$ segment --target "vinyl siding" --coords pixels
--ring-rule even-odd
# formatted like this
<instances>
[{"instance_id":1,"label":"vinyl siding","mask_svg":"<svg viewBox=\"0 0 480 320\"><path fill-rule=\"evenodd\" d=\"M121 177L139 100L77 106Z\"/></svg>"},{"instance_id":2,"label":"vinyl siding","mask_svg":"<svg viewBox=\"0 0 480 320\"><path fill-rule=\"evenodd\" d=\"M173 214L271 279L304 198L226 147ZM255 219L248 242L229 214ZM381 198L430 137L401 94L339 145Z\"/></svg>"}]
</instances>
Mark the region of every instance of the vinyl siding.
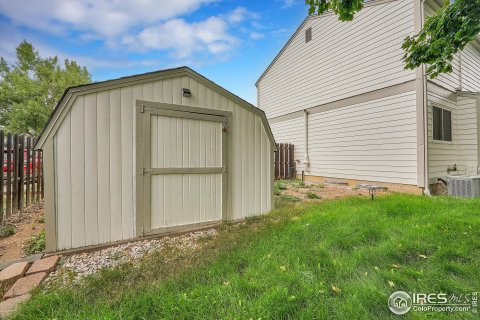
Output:
<instances>
[{"instance_id":1,"label":"vinyl siding","mask_svg":"<svg viewBox=\"0 0 480 320\"><path fill-rule=\"evenodd\" d=\"M460 86L459 72L460 68L460 60L458 55L455 55L451 63L453 68L452 72L448 73L443 73L437 76L436 78L430 79L432 82L447 89L451 91L456 91ZM431 16L441 7L432 0L430 0L425 2L424 8L426 17Z\"/></svg>"},{"instance_id":2,"label":"vinyl siding","mask_svg":"<svg viewBox=\"0 0 480 320\"><path fill-rule=\"evenodd\" d=\"M304 131L304 117L298 117L298 118L271 124L271 129L277 143L287 143L294 144L294 158L296 162L296 168L298 173L305 169L303 164L305 152Z\"/></svg>"},{"instance_id":3,"label":"vinyl siding","mask_svg":"<svg viewBox=\"0 0 480 320\"><path fill-rule=\"evenodd\" d=\"M452 72L439 74L436 78L430 80L434 83L442 87L451 91L455 91L459 89L463 91L480 92L480 45L473 41L467 45L462 52L455 55L452 61L452 65L453 69ZM429 16L433 15L435 11L439 9L439 6L431 1L427 1L425 5L425 14Z\"/></svg>"},{"instance_id":4,"label":"vinyl siding","mask_svg":"<svg viewBox=\"0 0 480 320\"><path fill-rule=\"evenodd\" d=\"M135 103L137 99L230 111L234 114L229 133L232 137L232 157L228 163L233 173L227 177L231 180L231 211L228 218L235 220L270 211L272 202L272 146L260 117L195 79L187 76L180 76L162 80L145 82L78 96L54 136L55 201L57 225L57 250L67 249L131 238L135 238L136 208L135 184L136 180L135 138L136 122ZM182 88L190 88L192 95L189 99L182 96ZM191 192L202 192L197 189Z\"/></svg>"},{"instance_id":5,"label":"vinyl siding","mask_svg":"<svg viewBox=\"0 0 480 320\"><path fill-rule=\"evenodd\" d=\"M462 91L480 92L480 45L471 43L466 46L461 55L462 59L462 69L461 73L462 77Z\"/></svg>"},{"instance_id":6,"label":"vinyl siding","mask_svg":"<svg viewBox=\"0 0 480 320\"><path fill-rule=\"evenodd\" d=\"M416 162L416 130L415 107L415 93L414 91L319 113L309 116L309 144L310 170L309 175L340 178L416 185L417 181Z\"/></svg>"},{"instance_id":7,"label":"vinyl siding","mask_svg":"<svg viewBox=\"0 0 480 320\"><path fill-rule=\"evenodd\" d=\"M475 99L470 97L458 94L456 103L442 98L435 94L429 92L428 123L428 149L429 175L430 183L435 183L439 177L447 177L447 166L456 164L458 169L458 173L465 174L476 174L478 163L478 128L477 124L478 114L478 109ZM433 140L432 117L432 105L433 105L452 111L452 142L438 141Z\"/></svg>"},{"instance_id":8,"label":"vinyl siding","mask_svg":"<svg viewBox=\"0 0 480 320\"><path fill-rule=\"evenodd\" d=\"M353 21L347 23L338 21L337 16L329 15L309 18L289 44L258 83L259 107L265 111L268 119L340 99L408 81L414 79L414 71L405 70L402 59L403 53L401 46L405 36L413 33L413 0L399 0L366 7L358 13ZM305 44L305 29L312 27L313 40Z\"/></svg>"}]
</instances>

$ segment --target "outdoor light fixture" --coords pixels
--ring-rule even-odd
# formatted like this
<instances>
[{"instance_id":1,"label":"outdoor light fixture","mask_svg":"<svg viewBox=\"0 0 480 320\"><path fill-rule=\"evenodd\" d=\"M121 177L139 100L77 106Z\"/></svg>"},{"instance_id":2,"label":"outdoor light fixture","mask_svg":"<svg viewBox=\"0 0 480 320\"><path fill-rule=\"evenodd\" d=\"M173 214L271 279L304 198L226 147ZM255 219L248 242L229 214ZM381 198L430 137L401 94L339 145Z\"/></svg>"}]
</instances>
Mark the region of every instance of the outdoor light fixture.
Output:
<instances>
[{"instance_id":1,"label":"outdoor light fixture","mask_svg":"<svg viewBox=\"0 0 480 320\"><path fill-rule=\"evenodd\" d=\"M183 97L189 97L191 96L191 92L190 89L186 88L184 88L182 89L183 93Z\"/></svg>"}]
</instances>

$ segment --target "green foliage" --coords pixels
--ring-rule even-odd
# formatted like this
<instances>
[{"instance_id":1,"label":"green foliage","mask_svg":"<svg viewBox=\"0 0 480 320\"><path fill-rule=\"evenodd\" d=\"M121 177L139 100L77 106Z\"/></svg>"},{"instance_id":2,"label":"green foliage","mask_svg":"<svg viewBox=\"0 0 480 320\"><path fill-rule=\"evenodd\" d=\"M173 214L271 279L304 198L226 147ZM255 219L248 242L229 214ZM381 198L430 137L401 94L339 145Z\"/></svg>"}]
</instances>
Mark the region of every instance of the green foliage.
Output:
<instances>
[{"instance_id":1,"label":"green foliage","mask_svg":"<svg viewBox=\"0 0 480 320\"><path fill-rule=\"evenodd\" d=\"M25 248L25 252L28 256L29 255L41 252L45 250L45 231L42 230L39 235L33 236L32 237L28 242Z\"/></svg>"},{"instance_id":2,"label":"green foliage","mask_svg":"<svg viewBox=\"0 0 480 320\"><path fill-rule=\"evenodd\" d=\"M9 66L3 57L0 58L0 125L6 126L8 130L18 133L26 133L30 132L37 135L41 132L50 114L67 87L91 82L91 76L85 67L81 67L74 61L66 59L62 68L57 57L42 58L29 42L22 41L16 49L16 61L14 65Z\"/></svg>"},{"instance_id":3,"label":"green foliage","mask_svg":"<svg viewBox=\"0 0 480 320\"><path fill-rule=\"evenodd\" d=\"M302 201L301 200L301 199L293 195L286 194L282 194L278 196L275 196L274 200L276 208L281 207L286 205L290 205L294 203Z\"/></svg>"},{"instance_id":4,"label":"green foliage","mask_svg":"<svg viewBox=\"0 0 480 320\"><path fill-rule=\"evenodd\" d=\"M287 187L286 183L279 181L275 181L274 186L274 188L276 188L280 190L286 190L287 188Z\"/></svg>"},{"instance_id":5,"label":"green foliage","mask_svg":"<svg viewBox=\"0 0 480 320\"><path fill-rule=\"evenodd\" d=\"M286 190L287 189L287 185L284 183L279 181L275 181L274 184L274 195L280 195L282 190Z\"/></svg>"},{"instance_id":6,"label":"green foliage","mask_svg":"<svg viewBox=\"0 0 480 320\"><path fill-rule=\"evenodd\" d=\"M458 199L443 197L427 197L394 194L378 197L373 203L368 197L355 197L338 200L284 206L250 224L225 226L218 235L191 253L172 256L171 250L165 250L135 263L126 264L87 278L78 285L35 292L30 300L21 306L12 319L274 319L401 319L389 311L387 304L388 296L398 290L409 292L442 292L464 294L478 291L480 256L480 220L478 216L479 199ZM478 319L477 315L467 312L410 312L405 319Z\"/></svg>"},{"instance_id":7,"label":"green foliage","mask_svg":"<svg viewBox=\"0 0 480 320\"><path fill-rule=\"evenodd\" d=\"M460 51L480 33L480 0L456 0L452 2L446 2L443 7L432 16L428 17L423 28L418 35L412 37L407 36L402 47L405 51L404 60L408 69L413 69L424 64L428 64L427 73L433 78L441 73L452 72L452 67L451 62L455 54Z\"/></svg>"},{"instance_id":8,"label":"green foliage","mask_svg":"<svg viewBox=\"0 0 480 320\"><path fill-rule=\"evenodd\" d=\"M461 50L480 33L480 0L455 0L451 1L445 1L443 7L432 16L427 19L423 28L417 36L407 36L402 46L405 52L404 56L405 66L406 69L414 69L424 64L428 64L427 73L432 79L440 74L452 71L452 67L451 62L455 54ZM338 15L340 21L349 21L353 19L355 14L363 8L363 5L366 0L305 0L306 3L309 8L309 14L322 14L328 11L332 11Z\"/></svg>"},{"instance_id":9,"label":"green foliage","mask_svg":"<svg viewBox=\"0 0 480 320\"><path fill-rule=\"evenodd\" d=\"M15 234L16 230L16 228L12 225L10 225L6 224L8 225L1 225L0 228L0 238L6 237L11 235Z\"/></svg>"},{"instance_id":10,"label":"green foliage","mask_svg":"<svg viewBox=\"0 0 480 320\"><path fill-rule=\"evenodd\" d=\"M292 184L294 187L299 188L306 188L307 186L305 182L301 180L295 180Z\"/></svg>"},{"instance_id":11,"label":"green foliage","mask_svg":"<svg viewBox=\"0 0 480 320\"><path fill-rule=\"evenodd\" d=\"M320 199L320 198L316 193L312 191L308 191L306 194L306 197L309 199Z\"/></svg>"},{"instance_id":12,"label":"green foliage","mask_svg":"<svg viewBox=\"0 0 480 320\"><path fill-rule=\"evenodd\" d=\"M309 14L316 14L320 15L328 11L332 11L339 16L339 20L344 21L350 21L354 18L354 14L362 9L364 5L364 0L351 0L347 1L343 0L307 0L305 1L309 8Z\"/></svg>"}]
</instances>

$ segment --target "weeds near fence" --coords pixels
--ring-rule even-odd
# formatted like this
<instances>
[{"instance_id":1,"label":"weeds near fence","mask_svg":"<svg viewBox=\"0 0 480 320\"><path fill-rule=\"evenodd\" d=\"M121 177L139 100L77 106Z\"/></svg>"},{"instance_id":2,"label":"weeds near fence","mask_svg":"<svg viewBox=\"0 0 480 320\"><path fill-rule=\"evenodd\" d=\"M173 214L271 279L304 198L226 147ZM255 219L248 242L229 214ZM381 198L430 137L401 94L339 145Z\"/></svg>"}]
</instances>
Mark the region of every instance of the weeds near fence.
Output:
<instances>
[{"instance_id":1,"label":"weeds near fence","mask_svg":"<svg viewBox=\"0 0 480 320\"><path fill-rule=\"evenodd\" d=\"M316 193L312 191L308 191L306 194L306 197L309 199L320 199L320 198Z\"/></svg>"},{"instance_id":2,"label":"weeds near fence","mask_svg":"<svg viewBox=\"0 0 480 320\"><path fill-rule=\"evenodd\" d=\"M16 230L14 226L12 225L2 225L4 226L0 226L0 238L7 237L11 235L15 234Z\"/></svg>"},{"instance_id":3,"label":"weeds near fence","mask_svg":"<svg viewBox=\"0 0 480 320\"><path fill-rule=\"evenodd\" d=\"M45 250L45 232L43 229L38 235L32 236L32 237L27 244L25 248L25 251L27 255L29 255L41 252Z\"/></svg>"}]
</instances>

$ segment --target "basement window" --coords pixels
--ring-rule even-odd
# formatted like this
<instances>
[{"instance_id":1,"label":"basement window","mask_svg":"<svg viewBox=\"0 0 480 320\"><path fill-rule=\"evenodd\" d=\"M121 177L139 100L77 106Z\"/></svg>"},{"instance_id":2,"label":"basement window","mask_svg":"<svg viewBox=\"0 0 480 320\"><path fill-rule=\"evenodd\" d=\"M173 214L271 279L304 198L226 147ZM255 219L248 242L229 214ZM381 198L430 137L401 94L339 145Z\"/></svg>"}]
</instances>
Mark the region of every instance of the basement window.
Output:
<instances>
[{"instance_id":1,"label":"basement window","mask_svg":"<svg viewBox=\"0 0 480 320\"><path fill-rule=\"evenodd\" d=\"M433 107L433 139L440 141L452 141L452 122L451 111L434 106Z\"/></svg>"},{"instance_id":2,"label":"basement window","mask_svg":"<svg viewBox=\"0 0 480 320\"><path fill-rule=\"evenodd\" d=\"M312 40L312 29L311 27L305 30L305 39L306 43L307 43Z\"/></svg>"}]
</instances>

